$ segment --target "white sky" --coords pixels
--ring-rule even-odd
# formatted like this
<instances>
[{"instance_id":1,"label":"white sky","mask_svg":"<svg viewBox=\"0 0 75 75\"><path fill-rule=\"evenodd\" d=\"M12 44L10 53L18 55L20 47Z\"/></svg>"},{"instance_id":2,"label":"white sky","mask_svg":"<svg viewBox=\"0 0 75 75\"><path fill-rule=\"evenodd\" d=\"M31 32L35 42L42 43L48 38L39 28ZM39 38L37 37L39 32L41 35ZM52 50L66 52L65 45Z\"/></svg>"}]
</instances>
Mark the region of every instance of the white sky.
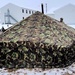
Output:
<instances>
[{"instance_id":1,"label":"white sky","mask_svg":"<svg viewBox=\"0 0 75 75\"><path fill-rule=\"evenodd\" d=\"M38 10L40 11L41 9L41 3L45 4L44 5L45 8L46 6L45 6L47 2L47 9L49 11L51 10L49 9L61 7L65 5L70 3L75 5L75 0L0 0L0 8L8 3L12 3L22 7L33 9Z\"/></svg>"}]
</instances>

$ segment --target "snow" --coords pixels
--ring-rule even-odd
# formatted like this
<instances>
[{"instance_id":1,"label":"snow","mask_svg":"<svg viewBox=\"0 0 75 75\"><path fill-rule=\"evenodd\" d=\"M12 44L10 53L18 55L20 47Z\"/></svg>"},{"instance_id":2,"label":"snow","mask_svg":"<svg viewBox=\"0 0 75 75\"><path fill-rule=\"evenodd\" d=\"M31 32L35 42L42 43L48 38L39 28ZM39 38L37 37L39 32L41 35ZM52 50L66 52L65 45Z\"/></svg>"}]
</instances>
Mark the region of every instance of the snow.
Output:
<instances>
[{"instance_id":1,"label":"snow","mask_svg":"<svg viewBox=\"0 0 75 75\"><path fill-rule=\"evenodd\" d=\"M40 68L26 69L26 68L14 70L10 71L4 68L0 69L0 75L75 75L75 63L73 63L73 64L65 68L59 68L49 69L43 70Z\"/></svg>"},{"instance_id":2,"label":"snow","mask_svg":"<svg viewBox=\"0 0 75 75\"><path fill-rule=\"evenodd\" d=\"M68 26L75 28L75 24L68 24Z\"/></svg>"},{"instance_id":3,"label":"snow","mask_svg":"<svg viewBox=\"0 0 75 75\"><path fill-rule=\"evenodd\" d=\"M11 24L0 24L0 29L3 27L6 29L12 26Z\"/></svg>"}]
</instances>

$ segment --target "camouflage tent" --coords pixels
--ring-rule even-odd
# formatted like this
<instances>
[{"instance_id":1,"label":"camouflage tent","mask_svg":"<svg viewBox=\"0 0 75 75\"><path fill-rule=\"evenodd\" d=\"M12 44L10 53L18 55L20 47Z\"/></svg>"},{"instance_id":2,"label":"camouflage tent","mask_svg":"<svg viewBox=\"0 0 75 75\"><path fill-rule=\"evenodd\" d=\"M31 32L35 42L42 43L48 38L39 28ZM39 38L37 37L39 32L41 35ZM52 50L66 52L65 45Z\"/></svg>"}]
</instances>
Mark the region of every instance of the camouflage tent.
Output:
<instances>
[{"instance_id":1,"label":"camouflage tent","mask_svg":"<svg viewBox=\"0 0 75 75\"><path fill-rule=\"evenodd\" d=\"M39 12L36 12L36 13L23 20L17 24L7 29L4 33L0 35L0 41L1 39L0 46L0 67L13 68L36 68L34 67L42 68L46 68L61 67L65 67L73 63L74 61L75 63L75 40L74 42L75 38L75 29L72 28L68 26L64 23L56 20L43 14Z\"/></svg>"}]
</instances>

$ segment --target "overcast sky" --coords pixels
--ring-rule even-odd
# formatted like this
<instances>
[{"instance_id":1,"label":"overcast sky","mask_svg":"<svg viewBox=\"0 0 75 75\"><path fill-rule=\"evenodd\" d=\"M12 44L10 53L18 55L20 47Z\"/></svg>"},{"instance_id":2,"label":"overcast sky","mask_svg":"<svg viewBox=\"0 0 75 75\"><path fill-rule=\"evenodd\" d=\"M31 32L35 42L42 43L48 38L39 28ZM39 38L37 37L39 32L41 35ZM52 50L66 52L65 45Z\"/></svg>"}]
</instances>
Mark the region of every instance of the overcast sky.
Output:
<instances>
[{"instance_id":1,"label":"overcast sky","mask_svg":"<svg viewBox=\"0 0 75 75\"><path fill-rule=\"evenodd\" d=\"M47 4L47 10L50 11L50 9L55 8L61 7L70 3L75 5L75 0L0 0L0 8L8 3L12 3L22 7L33 9L38 10L39 10L40 12L41 8L40 6L42 2L43 3L45 8L46 6L46 2Z\"/></svg>"}]
</instances>

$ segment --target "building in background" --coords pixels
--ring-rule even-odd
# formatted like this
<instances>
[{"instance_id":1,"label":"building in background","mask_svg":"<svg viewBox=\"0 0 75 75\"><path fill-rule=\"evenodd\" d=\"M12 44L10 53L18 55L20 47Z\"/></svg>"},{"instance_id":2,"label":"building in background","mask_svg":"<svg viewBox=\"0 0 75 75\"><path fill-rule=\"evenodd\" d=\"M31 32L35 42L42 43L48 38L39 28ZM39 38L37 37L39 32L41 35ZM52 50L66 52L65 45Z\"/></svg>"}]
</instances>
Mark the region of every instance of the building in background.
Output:
<instances>
[{"instance_id":1,"label":"building in background","mask_svg":"<svg viewBox=\"0 0 75 75\"><path fill-rule=\"evenodd\" d=\"M0 24L2 25L6 25L4 24L9 25L11 25L20 21L24 19L37 11L34 10L21 7L18 6L11 3L10 3L6 5L1 8L0 9Z\"/></svg>"},{"instance_id":2,"label":"building in background","mask_svg":"<svg viewBox=\"0 0 75 75\"><path fill-rule=\"evenodd\" d=\"M29 16L36 12L36 10L29 9L18 6L11 3L10 3L6 5L1 8L0 9L0 28L1 30L2 26L7 29L7 28L16 23L19 22ZM74 28L75 28L75 5L71 4L67 4L69 5L66 5L60 8L55 9L55 11L53 8L53 12L51 9L51 11L46 13L46 15L47 15L54 18L58 20L60 20L60 18L63 18L63 21L70 26Z\"/></svg>"},{"instance_id":3,"label":"building in background","mask_svg":"<svg viewBox=\"0 0 75 75\"><path fill-rule=\"evenodd\" d=\"M67 4L69 5L66 5L60 8L53 11L53 15L50 11L50 14L46 14L49 16L54 18L58 20L60 20L60 18L63 18L63 20L66 24L70 25L70 26L75 28L75 5L71 4Z\"/></svg>"}]
</instances>

